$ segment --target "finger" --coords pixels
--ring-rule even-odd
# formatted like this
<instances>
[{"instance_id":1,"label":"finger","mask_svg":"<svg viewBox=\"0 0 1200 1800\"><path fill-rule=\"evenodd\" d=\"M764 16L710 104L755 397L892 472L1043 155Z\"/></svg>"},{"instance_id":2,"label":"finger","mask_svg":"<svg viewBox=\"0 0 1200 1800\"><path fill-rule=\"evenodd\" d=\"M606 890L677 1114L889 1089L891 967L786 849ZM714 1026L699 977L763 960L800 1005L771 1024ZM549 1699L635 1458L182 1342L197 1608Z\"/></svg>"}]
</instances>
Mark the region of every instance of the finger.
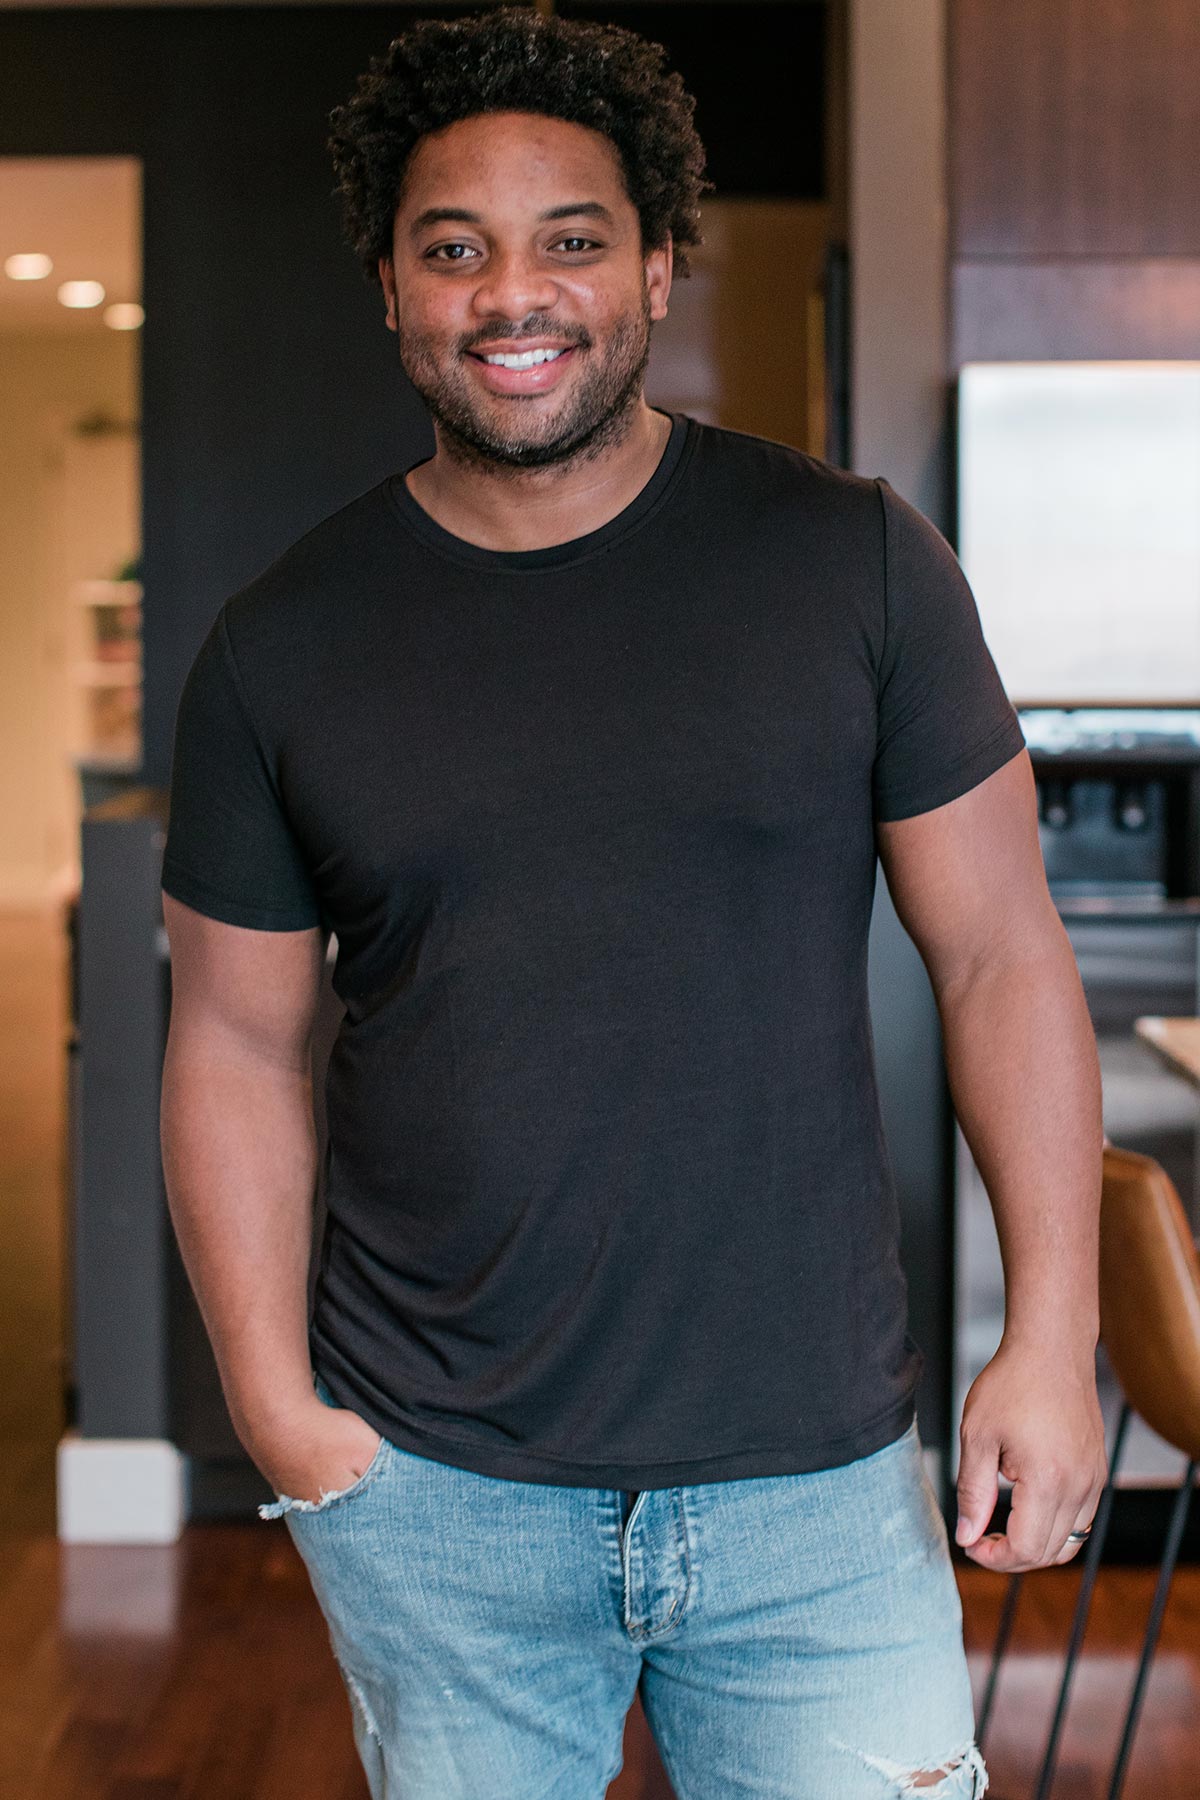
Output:
<instances>
[{"instance_id":1,"label":"finger","mask_svg":"<svg viewBox=\"0 0 1200 1800\"><path fill-rule=\"evenodd\" d=\"M1003 1533L993 1532L981 1536L975 1543L964 1546L964 1553L981 1567L1000 1572L1015 1572L1014 1565L1015 1559L1007 1538Z\"/></svg>"},{"instance_id":2,"label":"finger","mask_svg":"<svg viewBox=\"0 0 1200 1800\"><path fill-rule=\"evenodd\" d=\"M1094 1525L1096 1510L1096 1504L1090 1500L1077 1509L1064 1525L1062 1535L1051 1561L1055 1563L1066 1563L1087 1547ZM1071 1535L1077 1532L1083 1533L1078 1538Z\"/></svg>"},{"instance_id":3,"label":"finger","mask_svg":"<svg viewBox=\"0 0 1200 1800\"><path fill-rule=\"evenodd\" d=\"M1054 1477L1041 1470L1035 1474L1016 1477L1013 1482L1011 1506L1006 1528L1006 1534L1013 1553L1030 1567L1042 1566L1054 1556L1063 1545L1076 1509L1074 1504L1065 1504Z\"/></svg>"},{"instance_id":4,"label":"finger","mask_svg":"<svg viewBox=\"0 0 1200 1800\"><path fill-rule=\"evenodd\" d=\"M1054 1559L1055 1564L1066 1563L1085 1548L1091 1534L1103 1489L1092 1488L1077 1510L1072 1524L1068 1527L1068 1536L1061 1549ZM1069 1535L1070 1531L1086 1531L1088 1535L1081 1539L1072 1540Z\"/></svg>"},{"instance_id":5,"label":"finger","mask_svg":"<svg viewBox=\"0 0 1200 1800\"><path fill-rule=\"evenodd\" d=\"M1069 1532L1093 1525L1107 1480L1107 1471L1093 1483L1082 1503L1065 1508L1051 1527L1051 1543L1040 1557L1024 1554L1028 1542L1019 1531L1014 1541L1012 1514L1010 1509L1009 1528L1005 1533L992 1532L967 1549L965 1553L980 1565L999 1572L1016 1573L1067 1562L1074 1557L1088 1540L1069 1542ZM1029 1485L1027 1481L1013 1487L1013 1501L1027 1508L1030 1500Z\"/></svg>"},{"instance_id":6,"label":"finger","mask_svg":"<svg viewBox=\"0 0 1200 1800\"><path fill-rule=\"evenodd\" d=\"M1057 1549L1047 1560L1047 1566L1063 1564L1073 1559L1085 1546L1087 1539L1072 1539L1069 1532L1082 1527L1068 1523L1065 1527Z\"/></svg>"},{"instance_id":7,"label":"finger","mask_svg":"<svg viewBox=\"0 0 1200 1800\"><path fill-rule=\"evenodd\" d=\"M989 1533L972 1546L965 1547L965 1554L981 1566L998 1573L1022 1573L1049 1566L1050 1558L1033 1558L1023 1554L1013 1545L1006 1533Z\"/></svg>"},{"instance_id":8,"label":"finger","mask_svg":"<svg viewBox=\"0 0 1200 1800\"><path fill-rule=\"evenodd\" d=\"M980 1565L1001 1572L1016 1573L1049 1566L1063 1548L1078 1509L1074 1504L1060 1505L1054 1491L1031 1477L1014 1479L1006 1532L989 1534L968 1551Z\"/></svg>"},{"instance_id":9,"label":"finger","mask_svg":"<svg viewBox=\"0 0 1200 1800\"><path fill-rule=\"evenodd\" d=\"M991 1519L997 1502L999 1485L999 1447L997 1443L981 1443L968 1437L965 1432L960 1434L960 1459L956 1488L958 1515L955 1532L956 1542L961 1546L972 1544L981 1537Z\"/></svg>"},{"instance_id":10,"label":"finger","mask_svg":"<svg viewBox=\"0 0 1200 1800\"><path fill-rule=\"evenodd\" d=\"M1077 1498L1071 1494L1057 1513L1053 1522L1048 1543L1042 1555L1040 1566L1052 1566L1061 1561L1069 1560L1082 1546L1080 1541L1071 1541L1070 1533L1088 1523L1087 1518L1081 1519L1081 1510Z\"/></svg>"},{"instance_id":11,"label":"finger","mask_svg":"<svg viewBox=\"0 0 1200 1800\"><path fill-rule=\"evenodd\" d=\"M1005 1533L993 1532L981 1537L974 1545L965 1547L965 1554L980 1566L997 1573L1015 1574L1025 1572L1037 1566L1016 1551Z\"/></svg>"}]
</instances>

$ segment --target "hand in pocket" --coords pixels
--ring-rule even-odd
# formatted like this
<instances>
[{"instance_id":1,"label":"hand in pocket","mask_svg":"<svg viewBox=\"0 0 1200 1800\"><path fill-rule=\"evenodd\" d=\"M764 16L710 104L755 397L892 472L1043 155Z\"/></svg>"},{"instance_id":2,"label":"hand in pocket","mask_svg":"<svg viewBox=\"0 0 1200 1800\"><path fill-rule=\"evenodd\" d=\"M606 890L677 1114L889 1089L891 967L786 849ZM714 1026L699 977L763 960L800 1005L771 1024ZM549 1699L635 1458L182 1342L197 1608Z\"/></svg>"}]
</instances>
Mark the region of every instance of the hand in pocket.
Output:
<instances>
[{"instance_id":1,"label":"hand in pocket","mask_svg":"<svg viewBox=\"0 0 1200 1800\"><path fill-rule=\"evenodd\" d=\"M276 1494L314 1503L354 1485L371 1466L383 1441L380 1433L351 1409L328 1405L315 1395L302 1408L273 1423L269 1430L259 1430L246 1449Z\"/></svg>"}]
</instances>

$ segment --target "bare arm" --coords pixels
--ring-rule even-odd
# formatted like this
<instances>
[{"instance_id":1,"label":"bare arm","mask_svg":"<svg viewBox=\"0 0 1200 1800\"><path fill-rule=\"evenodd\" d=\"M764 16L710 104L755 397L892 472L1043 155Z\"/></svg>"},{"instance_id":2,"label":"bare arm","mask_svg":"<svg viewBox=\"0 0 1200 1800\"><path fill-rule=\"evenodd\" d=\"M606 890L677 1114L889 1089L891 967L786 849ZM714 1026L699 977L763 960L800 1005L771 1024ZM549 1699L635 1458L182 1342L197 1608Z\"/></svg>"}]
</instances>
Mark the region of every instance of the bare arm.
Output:
<instances>
[{"instance_id":1,"label":"bare arm","mask_svg":"<svg viewBox=\"0 0 1200 1800\"><path fill-rule=\"evenodd\" d=\"M199 913L163 892L164 917L171 946L172 1004L162 1083L161 1144L169 1207L184 1261L214 1352L232 1422L242 1443L276 1493L313 1502L352 1483L367 1469L380 1444L380 1434L353 1410L326 1405L314 1390L307 1329L308 1275L317 1166L310 1058L326 944L318 927L277 933L226 925Z\"/></svg>"},{"instance_id":2,"label":"bare arm","mask_svg":"<svg viewBox=\"0 0 1200 1800\"><path fill-rule=\"evenodd\" d=\"M1057 1559L1067 1532L1090 1519L1103 1484L1103 1436L1093 1377L1098 1330L1098 1239L1103 1137L1100 1076L1095 1040L1074 955L1047 888L1037 831L1035 785L1029 758L1023 751L959 799L915 817L878 825L879 850L892 898L929 971L941 1018L951 1098L993 1206L1004 1266L1007 1310L1001 1350L979 1379L964 1411L960 1509L968 1518L967 1542L983 1532L996 1498L995 1470L986 1468L993 1444L1001 1473L1030 1482L1030 1499L1016 1493L1009 1537L1020 1546L1016 1565L1007 1546L979 1556L993 1567L1031 1566ZM1045 1410L1041 1390L1053 1390L1064 1404Z\"/></svg>"},{"instance_id":3,"label":"bare arm","mask_svg":"<svg viewBox=\"0 0 1200 1800\"><path fill-rule=\"evenodd\" d=\"M1005 1270L1007 1332L1056 1341L1062 1352L1091 1360L1098 1333L1097 1262L1102 1138L1100 1080L1095 1040L1073 951L1046 885L1037 833L1032 768L1023 752L961 798L924 815L879 825L880 855L896 910L926 963L938 1003L953 1103L995 1211Z\"/></svg>"},{"instance_id":4,"label":"bare arm","mask_svg":"<svg viewBox=\"0 0 1200 1800\"><path fill-rule=\"evenodd\" d=\"M215 1354L231 1418L247 1448L270 1433L274 1422L313 1402L307 1334L307 1288L316 1170L310 1051L324 952L321 930L261 931L220 923L163 894L163 908L171 949L172 1003L162 1082L161 1143L169 1206L180 1248Z\"/></svg>"}]
</instances>

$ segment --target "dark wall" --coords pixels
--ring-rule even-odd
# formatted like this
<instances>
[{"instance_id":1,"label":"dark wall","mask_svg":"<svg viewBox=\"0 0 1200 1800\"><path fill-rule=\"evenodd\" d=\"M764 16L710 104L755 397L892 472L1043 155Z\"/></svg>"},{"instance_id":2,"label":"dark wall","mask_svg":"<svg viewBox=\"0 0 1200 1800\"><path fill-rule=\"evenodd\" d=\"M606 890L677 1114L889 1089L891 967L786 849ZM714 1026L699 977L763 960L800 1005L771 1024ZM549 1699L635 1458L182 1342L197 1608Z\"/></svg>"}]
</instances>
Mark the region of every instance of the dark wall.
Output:
<instances>
[{"instance_id":1,"label":"dark wall","mask_svg":"<svg viewBox=\"0 0 1200 1800\"><path fill-rule=\"evenodd\" d=\"M145 780L166 786L177 697L197 644L222 601L310 526L396 467L433 453L433 429L400 368L380 293L369 288L341 234L325 140L328 112L348 96L359 72L417 12L464 13L475 7L336 7L178 7L0 12L0 155L135 155L142 159L144 183L142 352Z\"/></svg>"},{"instance_id":2,"label":"dark wall","mask_svg":"<svg viewBox=\"0 0 1200 1800\"><path fill-rule=\"evenodd\" d=\"M707 172L715 187L715 197L773 196L815 200L826 199L826 0L691 0L556 0L558 16L619 25L663 45L669 68L677 70L696 102L694 120L707 152Z\"/></svg>"}]
</instances>

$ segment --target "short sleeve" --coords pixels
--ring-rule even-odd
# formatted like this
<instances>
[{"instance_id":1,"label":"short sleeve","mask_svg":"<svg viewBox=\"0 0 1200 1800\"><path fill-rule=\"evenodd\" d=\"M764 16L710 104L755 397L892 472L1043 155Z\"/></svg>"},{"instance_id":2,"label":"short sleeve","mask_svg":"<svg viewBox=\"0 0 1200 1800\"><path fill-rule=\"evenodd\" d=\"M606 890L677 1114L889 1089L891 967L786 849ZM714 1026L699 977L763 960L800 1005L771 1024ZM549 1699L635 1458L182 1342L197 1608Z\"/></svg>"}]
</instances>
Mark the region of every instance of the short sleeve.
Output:
<instances>
[{"instance_id":1,"label":"short sleeve","mask_svg":"<svg viewBox=\"0 0 1200 1800\"><path fill-rule=\"evenodd\" d=\"M883 510L885 630L878 676L877 738L873 774L875 819L896 820L939 807L971 789L1024 748L1024 734L987 646L973 593L951 546L931 522L880 477L875 479Z\"/></svg>"},{"instance_id":2,"label":"short sleeve","mask_svg":"<svg viewBox=\"0 0 1200 1800\"><path fill-rule=\"evenodd\" d=\"M205 638L185 681L175 722L168 823L161 878L162 889L190 907L222 922L268 930L295 930L320 924L320 912L303 857L283 808L276 783L252 719L235 662L223 607Z\"/></svg>"}]
</instances>

